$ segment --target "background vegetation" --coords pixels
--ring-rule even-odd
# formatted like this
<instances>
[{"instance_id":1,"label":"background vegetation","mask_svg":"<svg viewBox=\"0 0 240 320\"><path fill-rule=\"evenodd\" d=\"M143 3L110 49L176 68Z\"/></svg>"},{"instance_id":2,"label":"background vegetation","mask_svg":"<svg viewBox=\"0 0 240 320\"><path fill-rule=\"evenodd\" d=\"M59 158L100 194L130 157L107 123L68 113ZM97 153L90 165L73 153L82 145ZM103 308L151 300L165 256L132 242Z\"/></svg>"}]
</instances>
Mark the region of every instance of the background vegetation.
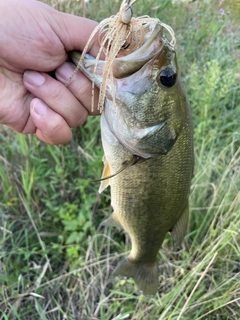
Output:
<instances>
[{"instance_id":1,"label":"background vegetation","mask_svg":"<svg viewBox=\"0 0 240 320\"><path fill-rule=\"evenodd\" d=\"M195 173L191 190L191 215L190 228L182 252L172 252L170 237L167 238L159 255L159 292L155 297L147 298L139 295L134 281L111 277L111 272L116 264L129 248L129 240L124 234L111 228L98 230L99 222L111 213L109 193L98 196L98 185L90 180L100 177L102 168L102 150L99 131L99 118L90 118L85 125L75 130L72 142L64 146L51 146L43 144L33 136L18 135L5 127L0 127L0 319L39 319L46 320L65 319L70 320L86 319L122 320L159 319L179 320L199 319L240 320L240 137L240 29L239 25L240 1L202 1L138 0L133 7L135 16L146 14L157 17L172 26L176 33L178 58L184 82L191 104L193 114L195 141ZM87 1L51 0L47 2L60 10L89 17L99 21L118 11L120 1L93 0Z\"/></svg>"}]
</instances>

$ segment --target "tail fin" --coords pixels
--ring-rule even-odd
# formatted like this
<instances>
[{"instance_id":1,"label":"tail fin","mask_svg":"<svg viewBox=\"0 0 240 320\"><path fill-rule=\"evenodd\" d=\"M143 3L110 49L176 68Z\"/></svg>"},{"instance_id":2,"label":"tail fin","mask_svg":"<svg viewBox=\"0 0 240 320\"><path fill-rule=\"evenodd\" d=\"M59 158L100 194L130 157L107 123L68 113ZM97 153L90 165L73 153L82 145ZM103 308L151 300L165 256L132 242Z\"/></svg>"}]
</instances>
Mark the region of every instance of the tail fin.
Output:
<instances>
[{"instance_id":1,"label":"tail fin","mask_svg":"<svg viewBox=\"0 0 240 320\"><path fill-rule=\"evenodd\" d=\"M144 295L154 295L157 293L158 285L158 271L157 262L155 262L151 264L144 263L140 264L135 264L131 262L130 262L128 258L126 258L126 259L120 262L117 266L113 273L113 275L120 275L130 277L132 277L136 283L140 291L142 291Z\"/></svg>"}]
</instances>

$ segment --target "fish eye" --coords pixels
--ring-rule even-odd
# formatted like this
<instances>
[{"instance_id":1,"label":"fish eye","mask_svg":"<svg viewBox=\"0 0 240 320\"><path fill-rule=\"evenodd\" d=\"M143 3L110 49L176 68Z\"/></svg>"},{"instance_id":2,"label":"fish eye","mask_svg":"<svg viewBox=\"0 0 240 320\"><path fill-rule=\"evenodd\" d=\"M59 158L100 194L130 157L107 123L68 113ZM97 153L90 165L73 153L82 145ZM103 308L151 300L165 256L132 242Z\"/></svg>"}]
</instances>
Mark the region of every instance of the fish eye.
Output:
<instances>
[{"instance_id":1,"label":"fish eye","mask_svg":"<svg viewBox=\"0 0 240 320\"><path fill-rule=\"evenodd\" d=\"M165 87L169 88L173 86L176 83L177 75L175 70L171 68L167 67L159 73L158 78L158 83L164 86Z\"/></svg>"}]
</instances>

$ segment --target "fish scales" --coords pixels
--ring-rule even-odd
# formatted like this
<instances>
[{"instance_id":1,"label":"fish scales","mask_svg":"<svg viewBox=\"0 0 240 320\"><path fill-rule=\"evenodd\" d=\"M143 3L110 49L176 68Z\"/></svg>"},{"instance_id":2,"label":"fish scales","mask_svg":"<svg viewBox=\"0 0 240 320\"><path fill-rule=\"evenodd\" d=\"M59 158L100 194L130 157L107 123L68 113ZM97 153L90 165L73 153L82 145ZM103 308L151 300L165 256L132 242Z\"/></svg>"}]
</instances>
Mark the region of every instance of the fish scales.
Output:
<instances>
[{"instance_id":1,"label":"fish scales","mask_svg":"<svg viewBox=\"0 0 240 320\"><path fill-rule=\"evenodd\" d=\"M187 197L183 203L182 199L189 191L189 185L190 177L186 176L186 172L191 165L189 158L182 157L182 148L180 153L177 148L173 148L167 155L156 158L149 159L143 163L137 164L127 169L121 174L111 179L111 197L116 219L128 234L132 240L136 239L136 235L140 234L141 241L145 243L144 246L140 244L141 254L134 259L140 260L142 255L151 253L153 259L156 259L156 251L158 251L166 234L174 225L173 220L177 221L186 205L187 205ZM112 164L111 168L111 172L115 172L121 165L121 161L114 161L114 165L111 158L107 156L108 161ZM174 175L170 175L165 169L169 167L174 168ZM155 251L152 245L153 241L152 238L155 238L157 242ZM184 146L182 143L183 136L176 143ZM185 144L185 148L189 149L189 145ZM110 148L110 153L114 155ZM168 189L171 188L171 193ZM190 150L184 150L189 152Z\"/></svg>"},{"instance_id":2,"label":"fish scales","mask_svg":"<svg viewBox=\"0 0 240 320\"><path fill-rule=\"evenodd\" d=\"M101 116L101 130L104 153L104 169L100 189L101 193L109 184L111 188L111 204L113 208L113 215L103 222L103 225L111 225L120 226L130 235L132 248L127 258L119 263L113 274L133 277L140 290L148 296L157 293L158 281L157 255L167 233L170 231L176 247L180 245L187 231L188 219L188 200L193 168L193 134L190 107L180 77L174 49L162 36L162 32L154 25L149 28L153 35L148 37L143 46L134 52L122 58L116 58L113 62L113 83L108 79L104 109ZM104 64L103 60L98 62L97 74L93 76L95 65L94 59L85 58L80 68L90 80L94 80L95 84L100 88L102 77L99 72ZM72 57L76 64L79 59L79 53L74 53ZM112 85L114 85L115 98L112 97ZM146 49L151 53L146 59Z\"/></svg>"}]
</instances>

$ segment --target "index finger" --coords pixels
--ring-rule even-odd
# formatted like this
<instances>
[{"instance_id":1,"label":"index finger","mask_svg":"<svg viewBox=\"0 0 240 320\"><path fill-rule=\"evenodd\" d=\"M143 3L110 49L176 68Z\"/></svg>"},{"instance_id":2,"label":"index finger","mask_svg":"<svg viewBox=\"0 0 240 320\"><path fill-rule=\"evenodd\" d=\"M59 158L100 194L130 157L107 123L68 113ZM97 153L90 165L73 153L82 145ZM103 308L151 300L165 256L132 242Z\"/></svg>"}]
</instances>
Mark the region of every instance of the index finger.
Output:
<instances>
[{"instance_id":1,"label":"index finger","mask_svg":"<svg viewBox=\"0 0 240 320\"><path fill-rule=\"evenodd\" d=\"M64 24L64 28L56 28L55 32L56 32L63 44L67 52L68 51L79 50L82 52L85 46L88 41L90 36L95 28L98 24L97 22L89 19L76 16L69 14L64 13L60 13L57 18L58 25ZM88 52L95 57L99 51L98 36L97 33L92 42L90 43Z\"/></svg>"}]
</instances>

